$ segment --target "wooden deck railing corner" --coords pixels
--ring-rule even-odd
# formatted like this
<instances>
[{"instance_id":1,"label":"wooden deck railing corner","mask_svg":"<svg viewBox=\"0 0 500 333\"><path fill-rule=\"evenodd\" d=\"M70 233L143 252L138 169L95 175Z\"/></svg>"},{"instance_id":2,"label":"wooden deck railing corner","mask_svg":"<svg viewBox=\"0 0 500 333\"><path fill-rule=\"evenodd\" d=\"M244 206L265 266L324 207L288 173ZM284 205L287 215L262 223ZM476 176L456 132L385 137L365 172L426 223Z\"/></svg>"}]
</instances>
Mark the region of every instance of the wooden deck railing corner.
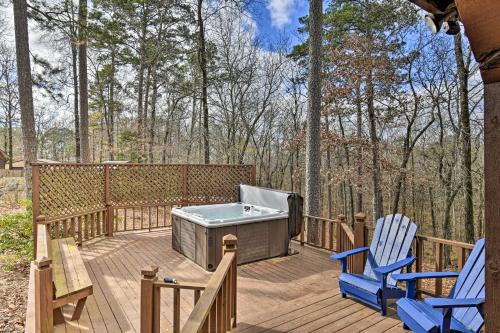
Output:
<instances>
[{"instance_id":1,"label":"wooden deck railing corner","mask_svg":"<svg viewBox=\"0 0 500 333\"><path fill-rule=\"evenodd\" d=\"M54 323L52 300L53 295L52 272L52 260L49 258L44 256L34 261L34 279L36 288L34 297L35 305L35 328L41 332L52 332Z\"/></svg>"},{"instance_id":2,"label":"wooden deck railing corner","mask_svg":"<svg viewBox=\"0 0 500 333\"><path fill-rule=\"evenodd\" d=\"M141 333L160 333L160 318L161 288L173 289L173 333L186 332L192 333L199 332L216 333L229 331L236 326L237 300L237 238L233 235L226 235L223 239L223 258L207 284L179 282L176 281L172 283L157 280L158 266L149 266L142 270L141 289L141 306L140 311ZM181 290L192 290L194 294L194 308L181 332L180 323L180 296Z\"/></svg>"}]
</instances>

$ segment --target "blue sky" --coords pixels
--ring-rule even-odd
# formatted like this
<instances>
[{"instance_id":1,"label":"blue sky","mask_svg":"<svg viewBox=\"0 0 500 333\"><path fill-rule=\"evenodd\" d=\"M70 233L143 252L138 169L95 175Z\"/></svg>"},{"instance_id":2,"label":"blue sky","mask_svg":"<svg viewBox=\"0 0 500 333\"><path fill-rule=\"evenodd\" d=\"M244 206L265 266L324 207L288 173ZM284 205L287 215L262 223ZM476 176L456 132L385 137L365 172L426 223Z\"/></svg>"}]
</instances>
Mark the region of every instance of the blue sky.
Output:
<instances>
[{"instance_id":1,"label":"blue sky","mask_svg":"<svg viewBox=\"0 0 500 333\"><path fill-rule=\"evenodd\" d=\"M308 11L308 1L304 0L264 0L266 1L259 2L252 9L252 15L257 24L257 30L258 38L266 42L273 42L279 39L280 36L285 34L291 38L291 42L294 44L299 40L296 32L299 25L299 17L307 15Z\"/></svg>"}]
</instances>

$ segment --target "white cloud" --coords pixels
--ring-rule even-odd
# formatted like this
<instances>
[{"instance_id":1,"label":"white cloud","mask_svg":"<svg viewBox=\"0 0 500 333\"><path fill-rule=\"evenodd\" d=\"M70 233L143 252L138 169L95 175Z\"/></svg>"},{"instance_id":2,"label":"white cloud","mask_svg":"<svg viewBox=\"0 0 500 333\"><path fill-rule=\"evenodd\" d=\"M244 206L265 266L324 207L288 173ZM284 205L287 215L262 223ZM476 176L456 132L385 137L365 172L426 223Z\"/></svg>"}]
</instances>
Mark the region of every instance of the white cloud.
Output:
<instances>
[{"instance_id":1,"label":"white cloud","mask_svg":"<svg viewBox=\"0 0 500 333\"><path fill-rule=\"evenodd\" d=\"M272 22L272 25L278 28L282 28L285 25L291 23L291 18L294 12L296 0L268 0L267 9L269 10Z\"/></svg>"}]
</instances>

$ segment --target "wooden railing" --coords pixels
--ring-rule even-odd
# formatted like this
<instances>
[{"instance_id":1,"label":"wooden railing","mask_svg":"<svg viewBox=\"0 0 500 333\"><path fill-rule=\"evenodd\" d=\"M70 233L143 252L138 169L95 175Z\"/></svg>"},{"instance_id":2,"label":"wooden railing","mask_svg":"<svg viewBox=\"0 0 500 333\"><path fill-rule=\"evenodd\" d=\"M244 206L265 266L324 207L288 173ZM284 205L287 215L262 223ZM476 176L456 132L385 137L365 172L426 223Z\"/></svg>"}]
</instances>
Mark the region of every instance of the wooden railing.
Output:
<instances>
[{"instance_id":1,"label":"wooden railing","mask_svg":"<svg viewBox=\"0 0 500 333\"><path fill-rule=\"evenodd\" d=\"M446 269L444 259L444 252L446 246L450 249L450 255L454 250L456 259L456 271L460 272L464 266L468 253L468 251L473 249L474 244L448 240L439 238L421 235L417 235L414 244L414 254L417 258L415 265L415 271L420 272L424 270L424 264L426 261L432 265L428 268L435 271L442 271ZM434 282L434 290L431 290L423 285L423 281L419 280L417 283L417 290L422 293L433 296L442 296L444 291L448 292L450 290L443 290L443 279L436 279ZM425 244L428 243L433 247L429 254L432 256L430 260L425 250Z\"/></svg>"},{"instance_id":2,"label":"wooden railing","mask_svg":"<svg viewBox=\"0 0 500 333\"><path fill-rule=\"evenodd\" d=\"M301 232L298 239L302 245L306 244L312 246L328 250L337 252L337 253L354 249L355 248L365 246L366 242L367 232L365 226L365 214L359 213L355 215L354 231L347 223L345 215L338 215L337 219L333 219L304 215L304 221ZM363 271L365 255L360 254L348 258L348 271L359 273Z\"/></svg>"},{"instance_id":3,"label":"wooden railing","mask_svg":"<svg viewBox=\"0 0 500 333\"><path fill-rule=\"evenodd\" d=\"M142 270L141 291L141 333L155 333L160 332L160 312L161 288L173 288L173 333L192 333L203 332L212 333L227 332L236 326L237 296L237 238L232 235L226 235L223 239L223 258L216 270L207 284L186 283L182 282L168 283L157 280L158 267L149 267ZM180 294L182 289L194 291L194 308L182 329L180 329Z\"/></svg>"}]
</instances>

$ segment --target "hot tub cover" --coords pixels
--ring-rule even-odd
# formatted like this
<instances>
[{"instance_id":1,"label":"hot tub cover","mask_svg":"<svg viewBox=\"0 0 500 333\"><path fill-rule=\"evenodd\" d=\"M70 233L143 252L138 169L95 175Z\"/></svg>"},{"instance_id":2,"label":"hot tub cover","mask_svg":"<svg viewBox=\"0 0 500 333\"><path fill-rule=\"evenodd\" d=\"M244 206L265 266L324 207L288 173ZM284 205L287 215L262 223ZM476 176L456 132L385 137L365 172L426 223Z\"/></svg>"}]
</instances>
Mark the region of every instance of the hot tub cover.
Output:
<instances>
[{"instance_id":1,"label":"hot tub cover","mask_svg":"<svg viewBox=\"0 0 500 333\"><path fill-rule=\"evenodd\" d=\"M238 201L247 204L272 208L283 211L288 212L288 227L289 239L300 234L301 228L303 221L303 198L298 193L292 192L281 191L268 188L259 187L241 184L237 192L238 194Z\"/></svg>"}]
</instances>

